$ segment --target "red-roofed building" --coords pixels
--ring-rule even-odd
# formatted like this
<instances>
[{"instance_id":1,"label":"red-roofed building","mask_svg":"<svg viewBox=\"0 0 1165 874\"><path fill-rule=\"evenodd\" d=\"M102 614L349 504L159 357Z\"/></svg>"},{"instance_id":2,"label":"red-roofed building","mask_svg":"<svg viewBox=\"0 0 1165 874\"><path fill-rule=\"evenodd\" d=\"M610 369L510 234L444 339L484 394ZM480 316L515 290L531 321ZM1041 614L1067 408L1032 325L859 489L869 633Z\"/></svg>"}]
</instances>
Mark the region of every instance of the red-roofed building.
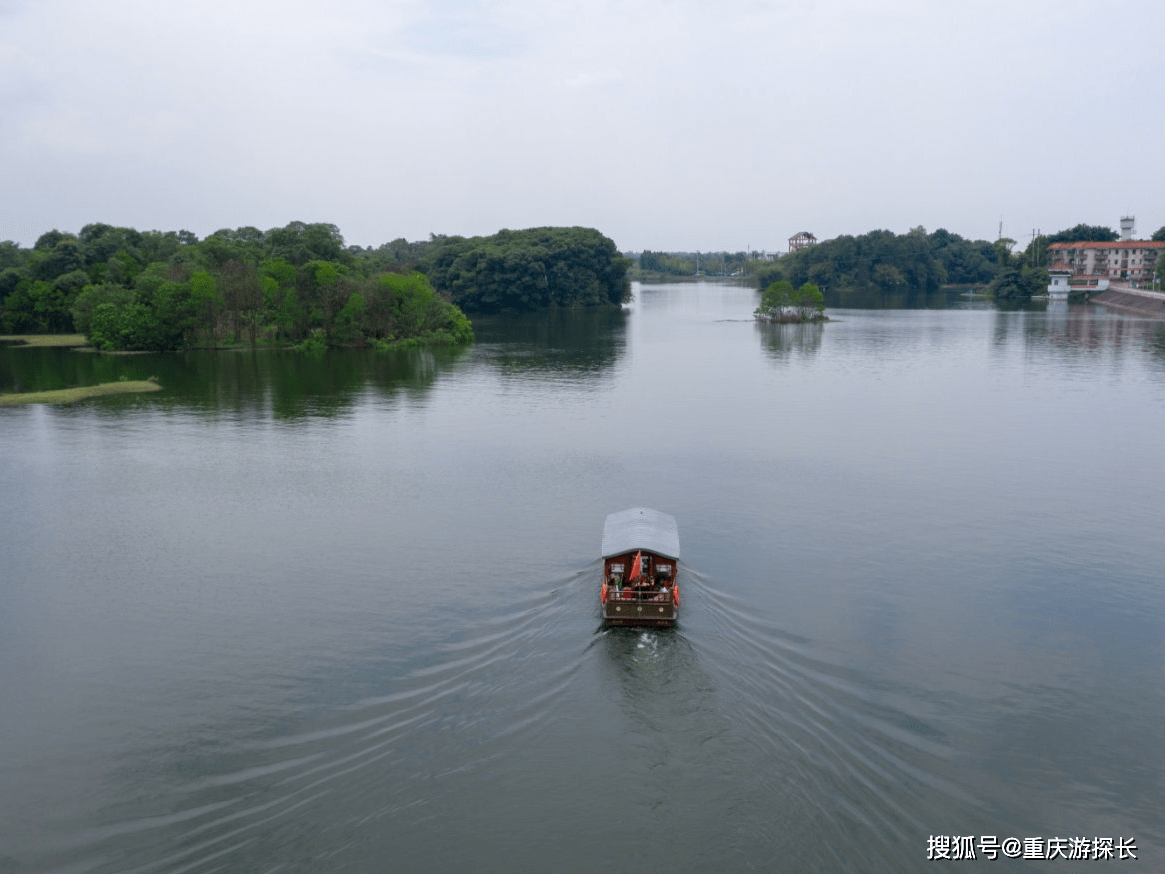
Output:
<instances>
[{"instance_id":1,"label":"red-roofed building","mask_svg":"<svg viewBox=\"0 0 1165 874\"><path fill-rule=\"evenodd\" d=\"M1068 242L1054 243L1048 246L1048 270L1068 269L1074 276L1101 277L1128 282L1136 285L1151 284L1158 260L1165 249L1165 242L1128 240L1112 242Z\"/></svg>"}]
</instances>

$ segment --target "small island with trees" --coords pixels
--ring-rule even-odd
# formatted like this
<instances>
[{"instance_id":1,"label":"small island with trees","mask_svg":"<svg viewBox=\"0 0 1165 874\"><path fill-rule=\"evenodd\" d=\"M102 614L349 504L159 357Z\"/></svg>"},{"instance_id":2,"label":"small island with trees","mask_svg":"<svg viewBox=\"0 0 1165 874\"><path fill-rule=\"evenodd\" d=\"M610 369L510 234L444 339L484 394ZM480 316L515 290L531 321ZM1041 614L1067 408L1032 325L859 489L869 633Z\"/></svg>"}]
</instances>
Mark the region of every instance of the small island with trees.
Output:
<instances>
[{"instance_id":1,"label":"small island with trees","mask_svg":"<svg viewBox=\"0 0 1165 874\"><path fill-rule=\"evenodd\" d=\"M617 307L631 300L630 282L627 275L632 260L622 256L612 240L592 229L580 227L544 227L517 231L503 230L489 237L436 237L419 261L418 268L428 276L434 287L460 308L469 313L521 312L561 307Z\"/></svg>"},{"instance_id":2,"label":"small island with trees","mask_svg":"<svg viewBox=\"0 0 1165 874\"><path fill-rule=\"evenodd\" d=\"M755 318L760 321L782 323L828 322L825 310L823 293L814 284L807 282L795 289L788 280L779 280L769 284L763 291L760 305L754 312Z\"/></svg>"}]
</instances>

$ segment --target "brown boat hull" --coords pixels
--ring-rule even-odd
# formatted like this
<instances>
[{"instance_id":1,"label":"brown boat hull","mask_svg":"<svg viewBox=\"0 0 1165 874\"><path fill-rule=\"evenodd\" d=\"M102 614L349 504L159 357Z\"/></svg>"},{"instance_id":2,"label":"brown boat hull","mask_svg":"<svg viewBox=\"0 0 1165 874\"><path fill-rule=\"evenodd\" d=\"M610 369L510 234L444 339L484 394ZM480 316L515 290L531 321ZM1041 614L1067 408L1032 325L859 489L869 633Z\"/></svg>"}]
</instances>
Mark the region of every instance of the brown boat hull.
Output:
<instances>
[{"instance_id":1,"label":"brown boat hull","mask_svg":"<svg viewBox=\"0 0 1165 874\"><path fill-rule=\"evenodd\" d=\"M669 602L665 604L648 601L644 602L617 600L611 599L604 605L604 619L607 625L619 627L628 626L642 626L669 627L674 625L677 619L677 611L674 604Z\"/></svg>"}]
</instances>

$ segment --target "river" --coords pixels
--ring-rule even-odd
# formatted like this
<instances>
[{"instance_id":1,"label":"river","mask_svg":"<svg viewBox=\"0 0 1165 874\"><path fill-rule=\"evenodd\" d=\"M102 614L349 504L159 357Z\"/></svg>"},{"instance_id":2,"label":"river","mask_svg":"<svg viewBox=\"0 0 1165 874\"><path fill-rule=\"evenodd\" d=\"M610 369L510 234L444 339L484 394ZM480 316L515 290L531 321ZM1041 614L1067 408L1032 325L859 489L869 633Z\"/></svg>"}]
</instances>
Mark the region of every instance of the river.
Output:
<instances>
[{"instance_id":1,"label":"river","mask_svg":"<svg viewBox=\"0 0 1165 874\"><path fill-rule=\"evenodd\" d=\"M1165 325L1085 306L1011 312L957 299L943 309L832 309L828 325L756 325L753 290L706 283L640 286L624 312L479 318L471 349L376 352L233 352L107 357L50 349L0 349L0 382L11 391L156 375L163 391L59 406L0 407L0 872L711 872L904 872L945 869L1024 871L1091 870L1093 852L1137 855L1140 871L1165 869L1165 592L1165 461ZM601 530L605 514L641 504L675 515L681 528L683 611L674 631L603 630L598 623Z\"/></svg>"}]
</instances>

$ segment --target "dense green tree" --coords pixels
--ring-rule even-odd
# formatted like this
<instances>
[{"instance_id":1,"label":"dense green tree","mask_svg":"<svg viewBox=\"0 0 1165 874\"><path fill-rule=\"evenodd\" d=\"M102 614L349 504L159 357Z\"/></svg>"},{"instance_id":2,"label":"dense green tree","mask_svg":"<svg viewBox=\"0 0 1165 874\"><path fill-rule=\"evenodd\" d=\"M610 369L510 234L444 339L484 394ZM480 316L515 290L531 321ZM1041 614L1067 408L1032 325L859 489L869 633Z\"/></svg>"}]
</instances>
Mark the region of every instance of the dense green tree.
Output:
<instances>
[{"instance_id":1,"label":"dense green tree","mask_svg":"<svg viewBox=\"0 0 1165 874\"><path fill-rule=\"evenodd\" d=\"M161 351L165 351L190 346L195 336L197 321L196 305L190 281L175 281L171 280L164 283L157 289L151 302L159 327L151 348Z\"/></svg>"},{"instance_id":2,"label":"dense green tree","mask_svg":"<svg viewBox=\"0 0 1165 874\"><path fill-rule=\"evenodd\" d=\"M10 268L0 273L0 288L8 293L0 295L3 305L0 309L0 329L6 333L69 333L73 332L72 305L85 279L84 273L67 275L62 282L33 279L22 271Z\"/></svg>"},{"instance_id":3,"label":"dense green tree","mask_svg":"<svg viewBox=\"0 0 1165 874\"><path fill-rule=\"evenodd\" d=\"M461 311L433 289L423 274L408 271L409 260L457 238L435 236L414 244L400 239L376 249L345 246L335 225L294 223L264 232L252 226L218 230L202 241L190 232L138 231L102 223L87 224L78 235L56 230L43 234L31 250L0 242L0 330L16 333L81 331L99 348L162 351L206 342L216 347L224 338L294 342L310 338L358 345L420 338L426 342L472 342L472 327ZM553 262L543 265L544 276L563 266ZM517 247L504 254L513 261ZM585 273L577 268L571 278Z\"/></svg>"},{"instance_id":4,"label":"dense green tree","mask_svg":"<svg viewBox=\"0 0 1165 874\"><path fill-rule=\"evenodd\" d=\"M387 273L379 279L379 284L391 293L391 307L395 330L405 336L420 334L440 327L446 317L443 304L423 274L414 273L408 276Z\"/></svg>"},{"instance_id":5,"label":"dense green tree","mask_svg":"<svg viewBox=\"0 0 1165 874\"><path fill-rule=\"evenodd\" d=\"M770 284L763 292L760 305L754 314L764 319L780 321L815 321L824 318L824 296L817 286L811 283L805 283L797 289L788 280L779 280Z\"/></svg>"},{"instance_id":6,"label":"dense green tree","mask_svg":"<svg viewBox=\"0 0 1165 874\"><path fill-rule=\"evenodd\" d=\"M21 281L28 278L26 272L15 267L0 269L0 310L3 310L3 304L8 295L14 292Z\"/></svg>"},{"instance_id":7,"label":"dense green tree","mask_svg":"<svg viewBox=\"0 0 1165 874\"><path fill-rule=\"evenodd\" d=\"M22 267L26 261L27 253L12 241L2 241L0 244L0 270Z\"/></svg>"},{"instance_id":8,"label":"dense green tree","mask_svg":"<svg viewBox=\"0 0 1165 874\"><path fill-rule=\"evenodd\" d=\"M240 260L231 260L223 264L218 272L220 278L219 287L225 308L231 320L231 331L237 337L246 334L253 348L257 345L258 328L264 309L264 292L263 279L258 267Z\"/></svg>"},{"instance_id":9,"label":"dense green tree","mask_svg":"<svg viewBox=\"0 0 1165 874\"><path fill-rule=\"evenodd\" d=\"M229 232L220 231L210 235L197 245L198 254L202 265L208 268L221 268L229 262L246 263L258 263L262 255L261 247L245 243L233 238Z\"/></svg>"},{"instance_id":10,"label":"dense green tree","mask_svg":"<svg viewBox=\"0 0 1165 874\"><path fill-rule=\"evenodd\" d=\"M70 235L62 235L54 245L34 249L29 261L30 271L34 279L45 280L52 280L66 273L84 269L84 261L82 249L78 240ZM45 235L37 242L39 243L50 235Z\"/></svg>"},{"instance_id":11,"label":"dense green tree","mask_svg":"<svg viewBox=\"0 0 1165 874\"><path fill-rule=\"evenodd\" d=\"M427 337L457 344L472 342L473 334L469 321L458 307L442 299L433 288L426 276L418 272L406 275L388 273L381 276L378 285L382 293L387 292L396 337Z\"/></svg>"},{"instance_id":12,"label":"dense green tree","mask_svg":"<svg viewBox=\"0 0 1165 874\"><path fill-rule=\"evenodd\" d=\"M859 237L843 236L799 250L758 271L757 279L762 289L777 279L788 279L796 288L809 281L818 286L837 290L874 288L889 294L907 290L932 294L947 281L966 281L968 273L977 275L984 259L979 244L971 244L944 230L929 237L923 228L919 227L904 235L896 235L889 231L875 230Z\"/></svg>"},{"instance_id":13,"label":"dense green tree","mask_svg":"<svg viewBox=\"0 0 1165 874\"><path fill-rule=\"evenodd\" d=\"M93 277L93 269L106 264L119 255L125 260L131 261L140 266L144 257L140 251L144 236L134 229L116 227L101 223L85 225L78 236L86 271Z\"/></svg>"},{"instance_id":14,"label":"dense green tree","mask_svg":"<svg viewBox=\"0 0 1165 874\"><path fill-rule=\"evenodd\" d=\"M345 304L340 310L335 320L334 334L339 341L345 343L360 343L364 338L365 312L365 303L363 295L353 290Z\"/></svg>"},{"instance_id":15,"label":"dense green tree","mask_svg":"<svg viewBox=\"0 0 1165 874\"><path fill-rule=\"evenodd\" d=\"M1111 242L1119 240L1119 234L1110 228L1103 226L1093 226L1085 224L1079 224L1071 228L1060 231L1047 237L1048 243L1067 242Z\"/></svg>"},{"instance_id":16,"label":"dense green tree","mask_svg":"<svg viewBox=\"0 0 1165 874\"><path fill-rule=\"evenodd\" d=\"M73 329L71 307L76 295L75 291L71 296L68 285L62 286L55 282L35 281L32 284L32 293L35 298L35 309L38 319L37 333L71 333Z\"/></svg>"},{"instance_id":17,"label":"dense green tree","mask_svg":"<svg viewBox=\"0 0 1165 874\"><path fill-rule=\"evenodd\" d=\"M1007 266L1003 267L988 287L988 291L995 300L1024 301L1030 299L1033 295L1045 293L1049 283L1049 275L1044 268L1033 268L1017 259L1013 259Z\"/></svg>"},{"instance_id":18,"label":"dense green tree","mask_svg":"<svg viewBox=\"0 0 1165 874\"><path fill-rule=\"evenodd\" d=\"M131 299L123 304L107 301L103 301L95 306L89 320L89 326L86 332L86 340L93 348L112 351L131 348L132 337L129 331L124 329L123 323L131 307L137 307Z\"/></svg>"},{"instance_id":19,"label":"dense green tree","mask_svg":"<svg viewBox=\"0 0 1165 874\"><path fill-rule=\"evenodd\" d=\"M997 259L1001 269L1005 269L1011 264L1012 249L1015 245L1016 241L1010 238L999 237L993 244L997 255Z\"/></svg>"},{"instance_id":20,"label":"dense green tree","mask_svg":"<svg viewBox=\"0 0 1165 874\"><path fill-rule=\"evenodd\" d=\"M89 269L90 278L96 282L106 280L117 282L128 286L132 284L147 263L127 250L123 249L117 252L104 263L92 265Z\"/></svg>"},{"instance_id":21,"label":"dense green tree","mask_svg":"<svg viewBox=\"0 0 1165 874\"><path fill-rule=\"evenodd\" d=\"M1153 233L1150 239L1153 241L1165 241L1165 225Z\"/></svg>"},{"instance_id":22,"label":"dense green tree","mask_svg":"<svg viewBox=\"0 0 1165 874\"><path fill-rule=\"evenodd\" d=\"M348 247L363 276L376 276L388 271L407 274L433 245L432 241L409 242L403 238L399 238L374 249L370 247L362 250L357 247Z\"/></svg>"},{"instance_id":23,"label":"dense green tree","mask_svg":"<svg viewBox=\"0 0 1165 874\"><path fill-rule=\"evenodd\" d=\"M137 259L143 264L155 262L188 263L193 259L189 251L197 240L192 234L186 239L180 238L180 234L189 234L189 232L163 232L154 230L141 233Z\"/></svg>"},{"instance_id":24,"label":"dense green tree","mask_svg":"<svg viewBox=\"0 0 1165 874\"><path fill-rule=\"evenodd\" d=\"M904 271L894 264L882 262L874 265L870 275L871 283L885 289L892 289L908 285Z\"/></svg>"},{"instance_id":25,"label":"dense green tree","mask_svg":"<svg viewBox=\"0 0 1165 874\"><path fill-rule=\"evenodd\" d=\"M348 271L345 266L329 260L313 259L302 266L297 275L299 298L306 310L309 327L313 330L321 330L328 336L338 314L356 289L348 280Z\"/></svg>"},{"instance_id":26,"label":"dense green tree","mask_svg":"<svg viewBox=\"0 0 1165 874\"><path fill-rule=\"evenodd\" d=\"M283 258L275 257L263 261L262 270L264 276L273 279L279 287L293 287L296 279L296 268Z\"/></svg>"},{"instance_id":27,"label":"dense green tree","mask_svg":"<svg viewBox=\"0 0 1165 874\"><path fill-rule=\"evenodd\" d=\"M345 247L342 235L336 225L320 223L311 224L295 221L282 228L267 230L264 240L267 256L282 258L294 265L299 266L311 260L330 261L347 264L352 260L352 255Z\"/></svg>"},{"instance_id":28,"label":"dense green tree","mask_svg":"<svg viewBox=\"0 0 1165 874\"><path fill-rule=\"evenodd\" d=\"M102 300L93 307L86 336L89 343L100 350L167 351L180 348L188 342L192 334L195 316L190 283L164 280L156 284L151 281L143 282L133 296Z\"/></svg>"},{"instance_id":29,"label":"dense green tree","mask_svg":"<svg viewBox=\"0 0 1165 874\"><path fill-rule=\"evenodd\" d=\"M791 306L795 290L792 284L786 280L777 280L768 285L762 293L762 298L755 314L765 318L780 318L786 308Z\"/></svg>"},{"instance_id":30,"label":"dense green tree","mask_svg":"<svg viewBox=\"0 0 1165 874\"><path fill-rule=\"evenodd\" d=\"M67 239L76 240L76 236L70 233L64 232L54 229L43 234L35 241L32 251L45 252L52 250L61 242Z\"/></svg>"},{"instance_id":31,"label":"dense green tree","mask_svg":"<svg viewBox=\"0 0 1165 874\"><path fill-rule=\"evenodd\" d=\"M631 261L620 254L611 240L592 229L575 227L571 228L538 228L520 231L503 230L487 238L448 238L435 245L419 264L437 290L447 295L462 309L472 312L528 311L557 306L589 306L618 305L630 299L630 285L626 274Z\"/></svg>"},{"instance_id":32,"label":"dense green tree","mask_svg":"<svg viewBox=\"0 0 1165 874\"><path fill-rule=\"evenodd\" d=\"M52 283L53 289L51 305L46 297L42 297L41 306L46 318L47 330L51 333L72 333L75 329L72 316L72 308L82 290L89 282L89 276L81 269L57 277Z\"/></svg>"},{"instance_id":33,"label":"dense green tree","mask_svg":"<svg viewBox=\"0 0 1165 874\"><path fill-rule=\"evenodd\" d=\"M296 285L296 268L283 258L272 258L263 262L261 269L264 307L268 319L273 326L278 336L285 339L295 338L297 326L304 322L304 311L299 303Z\"/></svg>"},{"instance_id":34,"label":"dense green tree","mask_svg":"<svg viewBox=\"0 0 1165 874\"><path fill-rule=\"evenodd\" d=\"M940 228L930 235L929 242L931 253L940 266L945 282L957 285L976 285L988 283L998 270L997 254L990 243L982 240L972 241Z\"/></svg>"},{"instance_id":35,"label":"dense green tree","mask_svg":"<svg viewBox=\"0 0 1165 874\"><path fill-rule=\"evenodd\" d=\"M122 309L133 300L134 294L131 290L113 282L106 282L100 284L88 285L81 291L73 305L72 313L75 330L86 335L90 333L94 311L100 304L111 304L115 312Z\"/></svg>"},{"instance_id":36,"label":"dense green tree","mask_svg":"<svg viewBox=\"0 0 1165 874\"><path fill-rule=\"evenodd\" d=\"M791 300L792 304L797 311L798 317L803 321L810 321L821 317L824 313L824 298L822 293L816 285L806 282L794 292Z\"/></svg>"},{"instance_id":37,"label":"dense green tree","mask_svg":"<svg viewBox=\"0 0 1165 874\"><path fill-rule=\"evenodd\" d=\"M3 310L0 326L4 333L22 334L27 333L35 333L43 329L37 310L37 294L33 287L33 281L21 271L9 270L0 275L0 279L9 289L3 300ZM13 278L17 279L14 284L10 282Z\"/></svg>"},{"instance_id":38,"label":"dense green tree","mask_svg":"<svg viewBox=\"0 0 1165 874\"><path fill-rule=\"evenodd\" d=\"M192 273L189 281L191 292L191 304L198 322L209 336L212 346L218 346L221 328L220 316L224 307L224 299L213 276L207 270L197 270Z\"/></svg>"}]
</instances>

